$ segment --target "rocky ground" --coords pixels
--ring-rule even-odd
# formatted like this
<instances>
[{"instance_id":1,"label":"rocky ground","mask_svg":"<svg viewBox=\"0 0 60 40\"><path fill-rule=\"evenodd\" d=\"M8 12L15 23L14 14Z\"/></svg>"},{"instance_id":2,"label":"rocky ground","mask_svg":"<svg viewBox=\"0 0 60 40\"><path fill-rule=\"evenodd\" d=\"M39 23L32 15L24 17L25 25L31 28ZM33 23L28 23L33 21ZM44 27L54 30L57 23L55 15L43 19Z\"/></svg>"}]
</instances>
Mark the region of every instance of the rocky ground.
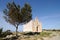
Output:
<instances>
[{"instance_id":1,"label":"rocky ground","mask_svg":"<svg viewBox=\"0 0 60 40\"><path fill-rule=\"evenodd\" d=\"M51 37L45 37L42 39L47 40L60 40L60 32L51 32L53 33L49 36Z\"/></svg>"},{"instance_id":2,"label":"rocky ground","mask_svg":"<svg viewBox=\"0 0 60 40\"><path fill-rule=\"evenodd\" d=\"M26 34L25 36L25 33L18 33L19 37L17 39L13 38L15 39L12 39L11 38L7 40L60 40L60 31L44 31L44 32L37 34ZM12 36L11 34L10 36ZM9 37L8 35L7 37ZM24 35L23 36L23 34L24 34Z\"/></svg>"},{"instance_id":3,"label":"rocky ground","mask_svg":"<svg viewBox=\"0 0 60 40\"><path fill-rule=\"evenodd\" d=\"M20 35L22 36L17 39L18 40L60 40L60 32L56 31L52 31L48 32L51 34L48 34L47 30L45 34L42 33L42 36L41 34L35 35ZM47 34L46 35L46 33L47 33Z\"/></svg>"}]
</instances>

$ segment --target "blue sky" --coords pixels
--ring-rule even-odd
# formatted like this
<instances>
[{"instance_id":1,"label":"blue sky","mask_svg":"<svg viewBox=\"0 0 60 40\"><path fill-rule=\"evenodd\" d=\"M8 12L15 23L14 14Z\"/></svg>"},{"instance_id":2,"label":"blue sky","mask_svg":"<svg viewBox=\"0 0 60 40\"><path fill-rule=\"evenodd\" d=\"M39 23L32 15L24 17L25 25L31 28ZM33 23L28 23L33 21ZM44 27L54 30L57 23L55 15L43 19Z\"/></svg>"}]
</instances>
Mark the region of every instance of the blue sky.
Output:
<instances>
[{"instance_id":1,"label":"blue sky","mask_svg":"<svg viewBox=\"0 0 60 40\"><path fill-rule=\"evenodd\" d=\"M36 16L37 16L39 20L42 24L42 28L45 29L60 29L60 0L14 0L15 3L21 5L22 8L25 2L26 3L27 2L31 5L32 9L32 15L34 16L32 16L34 20ZM3 11L6 7L6 5L8 2L12 2L12 0L0 0L0 28L4 27L3 28L3 30L9 30L7 29L14 31L15 31L15 27L9 23L6 22L3 17L4 16ZM20 24L18 31L22 31L23 28Z\"/></svg>"}]
</instances>

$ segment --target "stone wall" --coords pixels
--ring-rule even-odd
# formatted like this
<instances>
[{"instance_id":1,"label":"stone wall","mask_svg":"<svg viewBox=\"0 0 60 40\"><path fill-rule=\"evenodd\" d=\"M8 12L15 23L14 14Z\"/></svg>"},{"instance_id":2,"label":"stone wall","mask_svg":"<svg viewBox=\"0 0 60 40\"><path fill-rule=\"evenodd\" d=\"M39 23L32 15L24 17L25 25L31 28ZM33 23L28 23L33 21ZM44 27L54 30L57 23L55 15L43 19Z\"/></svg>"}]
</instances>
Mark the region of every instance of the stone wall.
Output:
<instances>
[{"instance_id":1,"label":"stone wall","mask_svg":"<svg viewBox=\"0 0 60 40\"><path fill-rule=\"evenodd\" d=\"M35 18L35 20L31 20L31 21L24 25L23 26L23 32L42 32L42 25L38 20L38 18Z\"/></svg>"}]
</instances>

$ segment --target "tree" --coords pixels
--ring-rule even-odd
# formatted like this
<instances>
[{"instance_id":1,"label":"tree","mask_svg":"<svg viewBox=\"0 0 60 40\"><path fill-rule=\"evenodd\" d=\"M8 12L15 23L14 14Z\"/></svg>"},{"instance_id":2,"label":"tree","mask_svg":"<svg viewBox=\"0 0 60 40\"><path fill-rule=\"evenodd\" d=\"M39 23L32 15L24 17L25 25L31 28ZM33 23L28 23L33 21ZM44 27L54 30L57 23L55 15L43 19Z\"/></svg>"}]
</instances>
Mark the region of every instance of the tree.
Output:
<instances>
[{"instance_id":1,"label":"tree","mask_svg":"<svg viewBox=\"0 0 60 40\"><path fill-rule=\"evenodd\" d=\"M16 27L16 37L17 35L18 26L21 24L24 24L28 22L32 19L32 13L31 15L32 10L30 5L26 3L25 4L21 9L20 6L21 5L16 5L13 1L12 3L8 3L7 5L7 9L3 9L5 10L3 11L5 15L4 16L5 20Z\"/></svg>"}]
</instances>

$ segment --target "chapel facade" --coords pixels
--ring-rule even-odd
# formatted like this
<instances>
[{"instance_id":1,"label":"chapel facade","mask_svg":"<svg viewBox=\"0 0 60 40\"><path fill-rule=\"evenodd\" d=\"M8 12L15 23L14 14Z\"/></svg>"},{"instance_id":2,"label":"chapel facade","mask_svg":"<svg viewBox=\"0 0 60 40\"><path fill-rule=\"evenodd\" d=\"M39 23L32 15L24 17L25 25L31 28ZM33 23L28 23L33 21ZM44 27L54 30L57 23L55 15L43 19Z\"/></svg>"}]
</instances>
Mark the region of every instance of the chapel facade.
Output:
<instances>
[{"instance_id":1,"label":"chapel facade","mask_svg":"<svg viewBox=\"0 0 60 40\"><path fill-rule=\"evenodd\" d=\"M23 25L23 32L42 32L42 26L41 21L40 23L37 17L33 20L32 20L26 24Z\"/></svg>"}]
</instances>

